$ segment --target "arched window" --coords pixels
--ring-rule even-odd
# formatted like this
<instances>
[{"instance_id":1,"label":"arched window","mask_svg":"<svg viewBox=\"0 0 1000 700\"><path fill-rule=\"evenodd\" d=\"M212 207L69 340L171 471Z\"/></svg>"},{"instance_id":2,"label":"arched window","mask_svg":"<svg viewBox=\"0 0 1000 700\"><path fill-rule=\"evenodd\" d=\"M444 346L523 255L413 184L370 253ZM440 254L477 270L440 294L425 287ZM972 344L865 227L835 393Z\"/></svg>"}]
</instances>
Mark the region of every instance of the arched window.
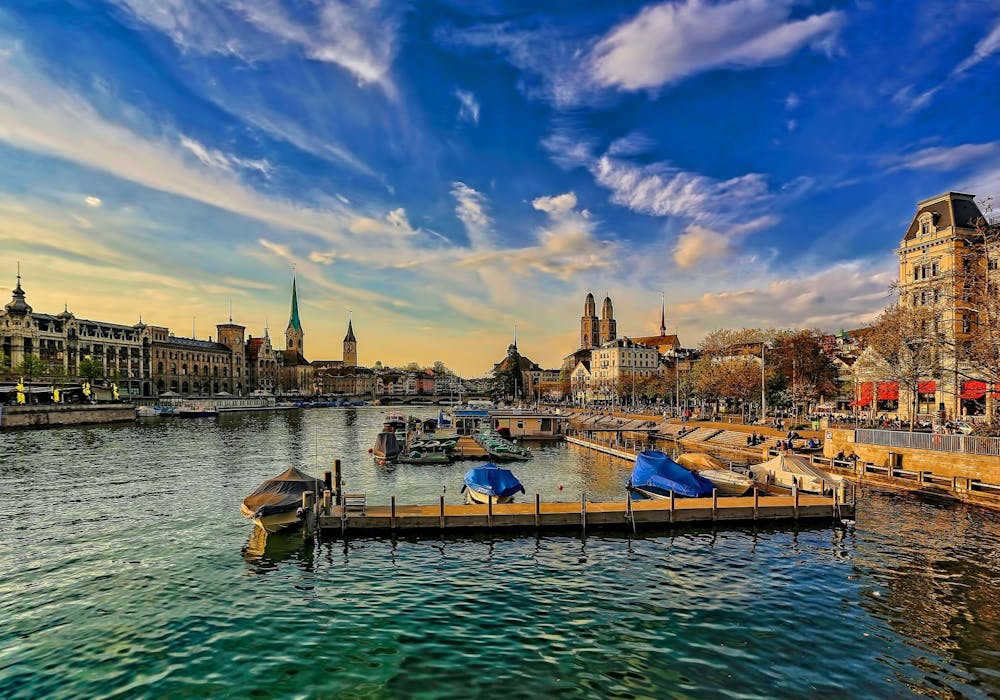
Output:
<instances>
[{"instance_id":1,"label":"arched window","mask_svg":"<svg viewBox=\"0 0 1000 700\"><path fill-rule=\"evenodd\" d=\"M157 363L157 373L162 375L164 366L162 361Z\"/></svg>"}]
</instances>

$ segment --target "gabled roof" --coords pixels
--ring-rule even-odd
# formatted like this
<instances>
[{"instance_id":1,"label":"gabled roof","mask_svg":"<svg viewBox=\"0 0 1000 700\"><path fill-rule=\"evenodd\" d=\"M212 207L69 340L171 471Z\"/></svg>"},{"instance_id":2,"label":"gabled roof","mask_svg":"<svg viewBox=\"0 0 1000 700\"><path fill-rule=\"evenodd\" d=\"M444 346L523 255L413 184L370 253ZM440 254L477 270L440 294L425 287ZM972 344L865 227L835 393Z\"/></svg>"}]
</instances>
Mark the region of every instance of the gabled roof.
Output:
<instances>
[{"instance_id":1,"label":"gabled roof","mask_svg":"<svg viewBox=\"0 0 1000 700\"><path fill-rule=\"evenodd\" d=\"M904 237L903 242L917 238L920 227L919 220L922 214L930 213L933 217L935 227L939 229L954 227L972 229L975 221L983 215L975 201L975 195L955 192L948 192L918 203L918 208Z\"/></svg>"}]
</instances>

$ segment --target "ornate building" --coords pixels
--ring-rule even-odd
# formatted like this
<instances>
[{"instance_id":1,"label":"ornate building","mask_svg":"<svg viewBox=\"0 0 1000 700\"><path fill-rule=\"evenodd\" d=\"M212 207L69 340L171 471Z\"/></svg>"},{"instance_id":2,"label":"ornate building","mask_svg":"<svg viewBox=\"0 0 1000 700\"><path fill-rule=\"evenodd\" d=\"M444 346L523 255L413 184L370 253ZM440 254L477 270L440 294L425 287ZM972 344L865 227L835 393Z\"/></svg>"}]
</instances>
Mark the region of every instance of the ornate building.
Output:
<instances>
[{"instance_id":1,"label":"ornate building","mask_svg":"<svg viewBox=\"0 0 1000 700\"><path fill-rule=\"evenodd\" d=\"M223 328L227 328L227 337L231 344L176 336L165 327L149 326L152 353L154 392L158 395L168 391L185 395L206 396L219 393L239 395L246 393L246 379L243 373L243 351L241 334L239 352L234 349L236 328L244 329L234 324L222 324L217 327L218 337L222 338Z\"/></svg>"},{"instance_id":2,"label":"ornate building","mask_svg":"<svg viewBox=\"0 0 1000 700\"><path fill-rule=\"evenodd\" d=\"M71 381L77 378L79 363L88 356L101 364L103 376L117 383L122 394L149 395L151 388L149 329L141 321L133 326L77 318L67 309L56 315L38 313L27 303L19 272L11 300L0 314L0 348L11 367L15 367L29 355L39 358L47 367L46 375L57 367Z\"/></svg>"},{"instance_id":3,"label":"ornate building","mask_svg":"<svg viewBox=\"0 0 1000 700\"><path fill-rule=\"evenodd\" d=\"M246 364L248 375L248 383L252 390L274 393L278 390L280 367L280 354L272 345L266 325L263 337L249 337L246 344Z\"/></svg>"},{"instance_id":4,"label":"ornate building","mask_svg":"<svg viewBox=\"0 0 1000 700\"><path fill-rule=\"evenodd\" d=\"M606 296L602 305L602 312L600 322L600 346L617 339L617 325L614 316L612 303L610 296Z\"/></svg>"}]
</instances>

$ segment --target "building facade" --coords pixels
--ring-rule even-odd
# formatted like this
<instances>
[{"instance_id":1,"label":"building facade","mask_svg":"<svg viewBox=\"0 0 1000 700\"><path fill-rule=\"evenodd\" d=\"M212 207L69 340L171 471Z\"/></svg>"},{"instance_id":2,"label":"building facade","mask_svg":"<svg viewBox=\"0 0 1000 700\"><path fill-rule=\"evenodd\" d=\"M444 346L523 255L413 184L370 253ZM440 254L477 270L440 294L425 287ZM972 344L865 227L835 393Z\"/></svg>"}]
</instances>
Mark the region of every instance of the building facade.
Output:
<instances>
[{"instance_id":1,"label":"building facade","mask_svg":"<svg viewBox=\"0 0 1000 700\"><path fill-rule=\"evenodd\" d=\"M614 396L628 395L629 390L642 378L656 375L661 371L659 354L656 349L637 343L627 337L608 341L592 352L590 366L591 395L597 400L611 401Z\"/></svg>"}]
</instances>

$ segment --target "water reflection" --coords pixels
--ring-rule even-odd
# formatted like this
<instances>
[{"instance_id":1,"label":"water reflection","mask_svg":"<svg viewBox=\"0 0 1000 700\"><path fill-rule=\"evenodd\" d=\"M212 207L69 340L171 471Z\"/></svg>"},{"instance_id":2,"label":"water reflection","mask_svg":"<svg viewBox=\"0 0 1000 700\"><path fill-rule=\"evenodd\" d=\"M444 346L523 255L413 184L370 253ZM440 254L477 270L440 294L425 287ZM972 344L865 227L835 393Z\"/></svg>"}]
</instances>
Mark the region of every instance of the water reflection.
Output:
<instances>
[{"instance_id":1,"label":"water reflection","mask_svg":"<svg viewBox=\"0 0 1000 700\"><path fill-rule=\"evenodd\" d=\"M262 528L254 526L242 553L248 567L248 572L254 574L265 574L278 570L281 564L291 561L304 571L313 572L315 555L315 541L305 537L301 531L291 532L268 533Z\"/></svg>"}]
</instances>

